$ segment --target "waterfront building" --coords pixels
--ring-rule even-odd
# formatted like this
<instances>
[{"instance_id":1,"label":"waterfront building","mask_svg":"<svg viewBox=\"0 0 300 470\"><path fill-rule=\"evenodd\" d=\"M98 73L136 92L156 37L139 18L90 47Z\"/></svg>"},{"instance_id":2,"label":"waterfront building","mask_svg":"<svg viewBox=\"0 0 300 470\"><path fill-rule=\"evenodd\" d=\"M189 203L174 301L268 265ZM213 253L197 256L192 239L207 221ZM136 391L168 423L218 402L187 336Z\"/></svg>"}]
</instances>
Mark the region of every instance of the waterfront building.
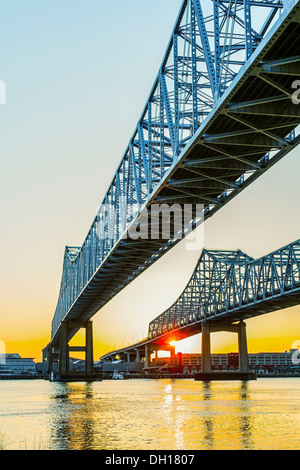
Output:
<instances>
[{"instance_id":1,"label":"waterfront building","mask_svg":"<svg viewBox=\"0 0 300 470\"><path fill-rule=\"evenodd\" d=\"M23 374L36 374L36 364L32 358L23 358L18 354L5 354L0 363L0 374L14 374L18 375Z\"/></svg>"},{"instance_id":2,"label":"waterfront building","mask_svg":"<svg viewBox=\"0 0 300 470\"><path fill-rule=\"evenodd\" d=\"M276 373L292 371L294 372L299 371L300 374L300 365L294 364L293 357L295 350L289 350L291 351L279 352L271 352L249 353L248 357L250 370L259 373ZM159 368L168 366L180 371L185 374L192 374L201 371L202 363L202 355L196 353L192 354L178 353L172 359L168 358L157 358L152 362L152 366ZM211 369L217 371L223 371L238 370L239 364L239 353L220 353L218 354L211 354Z\"/></svg>"},{"instance_id":3,"label":"waterfront building","mask_svg":"<svg viewBox=\"0 0 300 470\"><path fill-rule=\"evenodd\" d=\"M263 353L249 354L249 365L252 366L293 366L293 361L292 356L295 350L288 351L277 353Z\"/></svg>"}]
</instances>

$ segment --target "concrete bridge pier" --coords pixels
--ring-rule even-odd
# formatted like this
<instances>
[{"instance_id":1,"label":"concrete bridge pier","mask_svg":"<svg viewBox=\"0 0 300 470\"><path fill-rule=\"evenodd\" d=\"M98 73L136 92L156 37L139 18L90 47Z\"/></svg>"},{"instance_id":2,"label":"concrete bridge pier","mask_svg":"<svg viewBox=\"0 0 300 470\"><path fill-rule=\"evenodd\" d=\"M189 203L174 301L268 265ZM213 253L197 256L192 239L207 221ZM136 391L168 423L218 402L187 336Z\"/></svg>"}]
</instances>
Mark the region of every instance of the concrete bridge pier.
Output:
<instances>
[{"instance_id":1,"label":"concrete bridge pier","mask_svg":"<svg viewBox=\"0 0 300 470\"><path fill-rule=\"evenodd\" d=\"M140 362L140 351L137 347L135 350L136 356L136 362Z\"/></svg>"},{"instance_id":2,"label":"concrete bridge pier","mask_svg":"<svg viewBox=\"0 0 300 470\"><path fill-rule=\"evenodd\" d=\"M46 374L49 376L53 373L58 371L59 351L59 350L58 346L55 346L50 343L47 347L43 349L42 354L43 352L43 356L44 372L46 376Z\"/></svg>"},{"instance_id":3,"label":"concrete bridge pier","mask_svg":"<svg viewBox=\"0 0 300 470\"><path fill-rule=\"evenodd\" d=\"M203 324L202 329L202 369L201 373L195 375L195 380L237 379L248 380L257 378L255 374L250 373L249 367L248 354L246 330L246 326L245 322L241 321L237 324L207 322ZM223 373L219 372L212 372L211 367L211 341L210 334L216 332L222 332L224 331L233 332L238 334L239 365L239 371L234 373L226 372Z\"/></svg>"},{"instance_id":4,"label":"concrete bridge pier","mask_svg":"<svg viewBox=\"0 0 300 470\"><path fill-rule=\"evenodd\" d=\"M154 351L155 355L155 359L157 359L158 355L157 356L158 351L169 351L171 355L170 360L171 358L171 364L175 363L174 362L175 356L175 347L170 345L171 344L161 344L163 345L157 344L146 344L145 347L145 364L144 369L146 373L150 373L149 372L151 368L151 356Z\"/></svg>"},{"instance_id":5,"label":"concrete bridge pier","mask_svg":"<svg viewBox=\"0 0 300 470\"><path fill-rule=\"evenodd\" d=\"M55 380L60 381L64 381L84 379L91 379L94 377L93 360L93 329L91 321L84 322L64 321L61 324L61 331L59 349L59 373ZM70 352L85 352L85 372L80 372L70 371ZM69 338L73 336L71 330L85 328L85 346L69 346Z\"/></svg>"},{"instance_id":6,"label":"concrete bridge pier","mask_svg":"<svg viewBox=\"0 0 300 470\"><path fill-rule=\"evenodd\" d=\"M151 360L151 356L152 352L151 347L148 343L145 347L145 369L149 369L150 368Z\"/></svg>"},{"instance_id":7,"label":"concrete bridge pier","mask_svg":"<svg viewBox=\"0 0 300 470\"><path fill-rule=\"evenodd\" d=\"M224 331L238 333L239 366L239 372L249 372L248 351L247 345L246 326L245 322L242 321L237 324L216 323L210 322L204 323L202 330L202 372L211 372L211 345L210 334L216 332L222 332Z\"/></svg>"},{"instance_id":8,"label":"concrete bridge pier","mask_svg":"<svg viewBox=\"0 0 300 470\"><path fill-rule=\"evenodd\" d=\"M249 364L248 351L247 342L246 329L246 325L244 322L240 322L239 327L238 335L239 363L239 370L242 372L249 372Z\"/></svg>"},{"instance_id":9,"label":"concrete bridge pier","mask_svg":"<svg viewBox=\"0 0 300 470\"><path fill-rule=\"evenodd\" d=\"M137 362L141 362L145 356L145 348L143 345L142 347L138 347L134 349L136 356L136 357L135 361Z\"/></svg>"},{"instance_id":10,"label":"concrete bridge pier","mask_svg":"<svg viewBox=\"0 0 300 470\"><path fill-rule=\"evenodd\" d=\"M210 336L211 330L209 324L204 324L202 330L202 372L207 373L211 372L211 343Z\"/></svg>"}]
</instances>

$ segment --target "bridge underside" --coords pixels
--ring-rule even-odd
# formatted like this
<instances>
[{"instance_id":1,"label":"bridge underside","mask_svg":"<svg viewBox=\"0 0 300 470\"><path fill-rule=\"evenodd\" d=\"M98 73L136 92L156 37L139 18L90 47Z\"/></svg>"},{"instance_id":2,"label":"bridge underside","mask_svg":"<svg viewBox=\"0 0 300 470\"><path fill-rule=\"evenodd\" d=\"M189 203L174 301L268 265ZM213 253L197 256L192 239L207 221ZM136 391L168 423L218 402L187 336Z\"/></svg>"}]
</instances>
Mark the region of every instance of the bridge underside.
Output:
<instances>
[{"instance_id":1,"label":"bridge underside","mask_svg":"<svg viewBox=\"0 0 300 470\"><path fill-rule=\"evenodd\" d=\"M174 362L175 352L174 346L170 346L174 341L176 342L198 334L202 334L202 338L201 371L194 375L195 380L256 380L256 374L251 373L249 367L248 352L246 330L246 325L243 320L300 304L300 292L290 292L283 296L279 296L273 299L265 300L263 305L258 305L247 307L225 317L221 315L209 320L187 325L173 330L155 338L151 339L108 353L101 358L102 361L112 361L118 358L126 361L131 361L131 366L135 361L139 365L143 360L143 366L142 373L148 375L155 374L156 379L161 373L163 377L169 371L175 370L179 371L178 377L180 377L180 367L178 370L178 359L177 362L177 368L171 367ZM239 367L238 372L220 374L219 372L212 372L211 365L211 334L215 332L229 332L238 334ZM159 365L152 365L151 358L151 354L158 351L170 351L171 355L165 366Z\"/></svg>"},{"instance_id":2,"label":"bridge underside","mask_svg":"<svg viewBox=\"0 0 300 470\"><path fill-rule=\"evenodd\" d=\"M203 204L206 219L211 216L299 144L300 139L292 133L300 123L300 107L293 104L291 100L291 85L300 75L300 39L299 9L298 4L292 12L282 23L269 39L264 40L250 58L181 154L178 162L166 176L147 205L167 203L192 204ZM87 321L119 292L177 242L173 240L133 240L126 238L121 238L109 255L94 274L64 317L66 321ZM237 316L245 318L265 313L255 306L244 308ZM58 325L52 338L52 344L59 344L60 329ZM273 311L276 301L272 300L268 311ZM229 321L237 320L234 311ZM70 337L76 333L75 329L70 331ZM290 301L296 300L291 293ZM282 305L281 309L286 307L282 298Z\"/></svg>"},{"instance_id":3,"label":"bridge underside","mask_svg":"<svg viewBox=\"0 0 300 470\"><path fill-rule=\"evenodd\" d=\"M229 313L225 316L221 314L207 320L212 324L219 325L227 325L228 327L241 321L295 306L300 304L300 290L296 292L291 292L265 301L261 304L246 306L231 313ZM148 340L111 352L104 356L102 358L114 356L114 357L124 353L129 350L134 350L138 348L143 348L147 344L164 350L173 341L179 341L203 333L203 326L207 322L203 321L189 324L183 326L162 334L154 338L148 338Z\"/></svg>"}]
</instances>

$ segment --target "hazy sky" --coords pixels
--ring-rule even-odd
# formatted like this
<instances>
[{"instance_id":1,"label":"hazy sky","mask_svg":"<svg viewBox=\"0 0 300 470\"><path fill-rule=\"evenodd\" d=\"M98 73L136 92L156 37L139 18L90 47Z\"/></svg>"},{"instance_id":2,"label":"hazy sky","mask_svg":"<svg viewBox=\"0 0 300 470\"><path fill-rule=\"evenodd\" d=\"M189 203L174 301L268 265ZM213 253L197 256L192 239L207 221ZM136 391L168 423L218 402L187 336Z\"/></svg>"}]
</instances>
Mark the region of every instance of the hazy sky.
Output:
<instances>
[{"instance_id":1,"label":"hazy sky","mask_svg":"<svg viewBox=\"0 0 300 470\"><path fill-rule=\"evenodd\" d=\"M158 70L182 0L134 0L109 2L102 0L11 0L7 2L0 0L0 79L5 81L7 89L7 104L0 106L1 199L1 261L0 340L5 342L7 352L15 352L41 359L41 350L50 339L50 329L59 291L65 245L81 246L139 118ZM215 249L241 249L256 258L300 238L299 199L300 149L297 149L213 217L205 226L205 247ZM112 348L140 339L146 334L149 322L171 304L180 294L192 273L200 252L187 252L181 244L153 266L94 317L95 358ZM299 306L248 321L249 352L289 349L294 341L300 340L300 323ZM228 333L213 336L212 347L215 352L236 350L236 338ZM184 347L192 352L200 350L200 337L196 338Z\"/></svg>"}]
</instances>

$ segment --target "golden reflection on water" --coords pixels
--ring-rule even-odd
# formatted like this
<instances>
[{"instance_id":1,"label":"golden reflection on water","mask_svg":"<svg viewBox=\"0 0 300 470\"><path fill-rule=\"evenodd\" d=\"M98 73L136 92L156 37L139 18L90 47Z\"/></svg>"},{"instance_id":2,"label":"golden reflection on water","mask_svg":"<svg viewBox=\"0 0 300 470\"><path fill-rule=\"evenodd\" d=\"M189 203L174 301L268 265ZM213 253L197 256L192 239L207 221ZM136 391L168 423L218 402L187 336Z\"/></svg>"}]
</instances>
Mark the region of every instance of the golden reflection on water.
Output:
<instances>
[{"instance_id":1,"label":"golden reflection on water","mask_svg":"<svg viewBox=\"0 0 300 470\"><path fill-rule=\"evenodd\" d=\"M222 443L227 440L226 433L229 433L227 444L224 448L236 448L251 449L253 446L251 435L251 416L249 412L248 400L249 398L247 382L240 383L239 388L235 391L233 396L227 396L226 392L222 394L222 401L213 399L214 391L212 382L205 382L198 386L198 394L193 397L194 407L190 408L190 395L181 395L177 388L178 382L173 384L167 384L164 390L164 394L162 398L164 418L166 422L170 440L174 442L174 448L179 449L185 449L190 448L211 450L222 447ZM232 410L234 414L229 413Z\"/></svg>"},{"instance_id":2,"label":"golden reflection on water","mask_svg":"<svg viewBox=\"0 0 300 470\"><path fill-rule=\"evenodd\" d=\"M146 380L104 381L100 383L77 383L61 384L42 381L33 383L0 384L0 448L6 448L86 450L93 449L118 450L168 450L175 449L179 450L260 449L299 449L300 429L300 379L263 379L255 382L196 382L192 380Z\"/></svg>"},{"instance_id":3,"label":"golden reflection on water","mask_svg":"<svg viewBox=\"0 0 300 470\"><path fill-rule=\"evenodd\" d=\"M59 446L63 445L66 450L88 450L93 448L94 442L94 432L97 427L97 424L93 404L92 406L94 396L92 383L70 383L68 384L60 384L59 390L51 397L54 401L54 419L51 440Z\"/></svg>"}]
</instances>

